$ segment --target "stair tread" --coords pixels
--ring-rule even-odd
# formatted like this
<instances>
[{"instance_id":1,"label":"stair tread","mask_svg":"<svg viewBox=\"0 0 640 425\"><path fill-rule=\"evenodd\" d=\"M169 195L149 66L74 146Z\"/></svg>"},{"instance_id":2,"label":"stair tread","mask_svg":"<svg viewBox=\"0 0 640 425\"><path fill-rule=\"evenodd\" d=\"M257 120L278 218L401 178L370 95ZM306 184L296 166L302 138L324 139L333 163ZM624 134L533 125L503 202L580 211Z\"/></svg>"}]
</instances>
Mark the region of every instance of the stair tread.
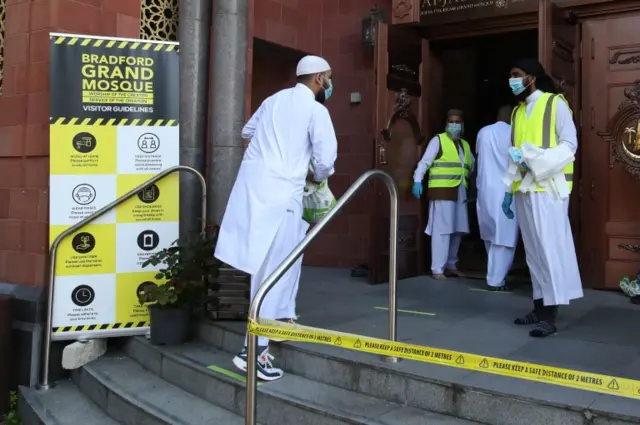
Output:
<instances>
[{"instance_id":1,"label":"stair tread","mask_svg":"<svg viewBox=\"0 0 640 425\"><path fill-rule=\"evenodd\" d=\"M71 381L64 381L56 384L56 386L46 391L38 391L32 388L22 387L21 392L24 399L29 405L35 414L39 417L41 422L45 424L66 425L90 424L93 425L118 425L118 423L111 418L103 411L83 394Z\"/></svg>"},{"instance_id":2,"label":"stair tread","mask_svg":"<svg viewBox=\"0 0 640 425\"><path fill-rule=\"evenodd\" d=\"M244 419L237 415L220 407L212 405L201 399L196 397L169 383L145 369L130 358L108 354L85 366L85 370L90 373L113 392L154 416L168 423L179 425L212 425L216 424L235 425L244 425Z\"/></svg>"},{"instance_id":3,"label":"stair tread","mask_svg":"<svg viewBox=\"0 0 640 425\"><path fill-rule=\"evenodd\" d=\"M282 379L260 385L258 390L302 406L331 414L338 417L369 425L389 425L403 423L410 425L421 425L427 423L435 425L471 425L476 423L473 422L398 404L315 381L286 372ZM207 345L199 343L193 343L175 347L156 347L165 353L187 362L194 363L204 369L213 366L218 370L212 370L221 379L234 380L237 385L244 386L244 374L233 367L232 360L234 354L219 350ZM145 340L139 338L139 342L150 344ZM236 374L236 378L229 377Z\"/></svg>"}]
</instances>

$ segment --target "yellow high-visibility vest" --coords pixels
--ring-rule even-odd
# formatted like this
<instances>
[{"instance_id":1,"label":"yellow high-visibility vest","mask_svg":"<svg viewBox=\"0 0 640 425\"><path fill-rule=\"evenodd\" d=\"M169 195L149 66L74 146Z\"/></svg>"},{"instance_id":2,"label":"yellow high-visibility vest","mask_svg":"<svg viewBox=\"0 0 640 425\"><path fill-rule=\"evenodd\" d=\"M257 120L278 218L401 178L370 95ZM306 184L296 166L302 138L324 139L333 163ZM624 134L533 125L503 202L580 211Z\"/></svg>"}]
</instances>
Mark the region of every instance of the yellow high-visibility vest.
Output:
<instances>
[{"instance_id":1,"label":"yellow high-visibility vest","mask_svg":"<svg viewBox=\"0 0 640 425\"><path fill-rule=\"evenodd\" d=\"M534 105L531 115L527 117L525 104L520 105L514 109L511 119L512 133L512 145L520 148L523 142L528 142L543 149L553 148L557 146L556 126L556 106L559 99L565 102L569 106L567 101L563 95L547 93L543 93ZM574 166L573 162L565 167L564 172L570 193L573 186L573 178ZM517 192L522 182L518 181L513 184L512 190L513 194ZM545 192L544 188L537 185L535 192Z\"/></svg>"},{"instance_id":2,"label":"yellow high-visibility vest","mask_svg":"<svg viewBox=\"0 0 640 425\"><path fill-rule=\"evenodd\" d=\"M468 188L469 176L471 168L471 154L469 144L463 139L460 140L464 153L464 164L461 164L458 149L453 141L446 133L442 133L438 135L440 142L440 147L442 154L439 158L434 161L429 170L428 188L454 188L459 186L462 181L464 181L465 187Z\"/></svg>"}]
</instances>

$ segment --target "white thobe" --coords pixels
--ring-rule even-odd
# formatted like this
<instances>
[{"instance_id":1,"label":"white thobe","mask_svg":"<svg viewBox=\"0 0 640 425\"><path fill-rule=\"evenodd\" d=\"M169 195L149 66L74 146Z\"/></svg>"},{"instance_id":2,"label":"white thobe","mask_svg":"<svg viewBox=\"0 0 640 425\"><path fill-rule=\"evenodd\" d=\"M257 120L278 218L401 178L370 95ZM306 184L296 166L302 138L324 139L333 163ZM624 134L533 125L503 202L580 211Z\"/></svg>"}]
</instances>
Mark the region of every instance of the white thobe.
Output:
<instances>
[{"instance_id":1,"label":"white thobe","mask_svg":"<svg viewBox=\"0 0 640 425\"><path fill-rule=\"evenodd\" d=\"M526 253L527 264L531 274L534 299L543 299L544 305L567 305L571 300L583 297L582 286L568 214L569 199L557 199L552 193L542 192L531 192L523 193L519 191L515 195L515 207ZM575 154L578 148L577 133L570 110L564 101L560 100L556 102L556 122L555 129L558 144L564 144ZM528 118L542 92L536 91L526 99L526 113Z\"/></svg>"},{"instance_id":2,"label":"white thobe","mask_svg":"<svg viewBox=\"0 0 640 425\"><path fill-rule=\"evenodd\" d=\"M313 92L304 84L298 84L294 87L278 92L264 101L242 130L242 138L250 140L246 150L223 217L215 252L215 256L224 263L250 274L252 299L261 284L275 269L304 237L308 224L302 220L302 198L310 163L312 161L315 181L323 181L333 174L337 151L337 142L332 122L327 109L316 100ZM289 271L278 282L264 299L259 316L270 319L295 318L295 301L302 262L300 258ZM259 338L259 345L264 346L269 342L266 338Z\"/></svg>"},{"instance_id":3,"label":"white thobe","mask_svg":"<svg viewBox=\"0 0 640 425\"><path fill-rule=\"evenodd\" d=\"M429 215L425 233L431 236L431 250L432 262L431 269L433 274L442 274L445 269L456 270L458 258L458 250L460 245L462 234L469 233L469 227L467 205L467 191L464 184L463 176L458 187L458 196L457 201L439 200L429 200ZM430 141L423 156L417 165L414 175L414 182L421 183L429 169L435 160L440 150L440 142L439 137L435 135ZM462 166L464 166L464 151L460 143L459 152L459 158ZM475 158L471 153L472 171L475 166ZM425 184L425 188L429 185Z\"/></svg>"},{"instance_id":4,"label":"white thobe","mask_svg":"<svg viewBox=\"0 0 640 425\"><path fill-rule=\"evenodd\" d=\"M476 148L478 173L476 181L477 191L477 201L476 206L480 235L484 242L488 257L487 274L487 283L491 286L497 287L503 285L506 277L512 265L518 238L518 226L516 218L508 219L502 211L502 203L505 193L511 189L503 182L503 177L509 164L508 151L511 146L511 126L504 122L500 121L480 129L477 137Z\"/></svg>"}]
</instances>

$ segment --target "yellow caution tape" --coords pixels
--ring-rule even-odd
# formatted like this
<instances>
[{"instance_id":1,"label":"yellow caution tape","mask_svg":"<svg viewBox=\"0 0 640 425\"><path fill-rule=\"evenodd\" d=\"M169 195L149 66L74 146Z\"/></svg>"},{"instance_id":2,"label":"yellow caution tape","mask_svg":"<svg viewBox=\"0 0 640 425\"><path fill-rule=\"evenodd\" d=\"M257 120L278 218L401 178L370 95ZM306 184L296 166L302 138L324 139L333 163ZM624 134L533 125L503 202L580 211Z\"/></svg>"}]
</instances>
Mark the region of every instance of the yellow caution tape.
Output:
<instances>
[{"instance_id":1,"label":"yellow caution tape","mask_svg":"<svg viewBox=\"0 0 640 425\"><path fill-rule=\"evenodd\" d=\"M260 323L250 320L248 326L249 333L263 337L284 339L294 341L332 345L351 350L459 368L573 388L618 396L640 399L640 381L567 369L453 351L374 338L265 319L258 319Z\"/></svg>"}]
</instances>

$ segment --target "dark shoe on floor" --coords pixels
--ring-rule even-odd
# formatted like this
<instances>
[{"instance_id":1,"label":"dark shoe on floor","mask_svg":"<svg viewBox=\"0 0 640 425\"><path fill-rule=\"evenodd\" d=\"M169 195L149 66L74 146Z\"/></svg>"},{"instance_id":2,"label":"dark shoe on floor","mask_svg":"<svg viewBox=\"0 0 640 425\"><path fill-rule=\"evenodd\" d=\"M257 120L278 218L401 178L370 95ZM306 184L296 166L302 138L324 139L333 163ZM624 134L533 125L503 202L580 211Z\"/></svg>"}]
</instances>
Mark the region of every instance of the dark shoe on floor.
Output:
<instances>
[{"instance_id":1,"label":"dark shoe on floor","mask_svg":"<svg viewBox=\"0 0 640 425\"><path fill-rule=\"evenodd\" d=\"M547 321L543 320L544 321L540 321L534 329L529 332L530 336L536 338L543 338L554 335L558 331L555 325Z\"/></svg>"},{"instance_id":2,"label":"dark shoe on floor","mask_svg":"<svg viewBox=\"0 0 640 425\"><path fill-rule=\"evenodd\" d=\"M518 318L514 320L514 324L522 326L523 325L529 325L538 324L540 321L536 313L535 312L531 312L526 315L522 317Z\"/></svg>"},{"instance_id":3,"label":"dark shoe on floor","mask_svg":"<svg viewBox=\"0 0 640 425\"><path fill-rule=\"evenodd\" d=\"M514 290L510 287L509 287L506 283L501 286L496 287L488 285L487 286L487 290L493 292L511 292Z\"/></svg>"}]
</instances>

